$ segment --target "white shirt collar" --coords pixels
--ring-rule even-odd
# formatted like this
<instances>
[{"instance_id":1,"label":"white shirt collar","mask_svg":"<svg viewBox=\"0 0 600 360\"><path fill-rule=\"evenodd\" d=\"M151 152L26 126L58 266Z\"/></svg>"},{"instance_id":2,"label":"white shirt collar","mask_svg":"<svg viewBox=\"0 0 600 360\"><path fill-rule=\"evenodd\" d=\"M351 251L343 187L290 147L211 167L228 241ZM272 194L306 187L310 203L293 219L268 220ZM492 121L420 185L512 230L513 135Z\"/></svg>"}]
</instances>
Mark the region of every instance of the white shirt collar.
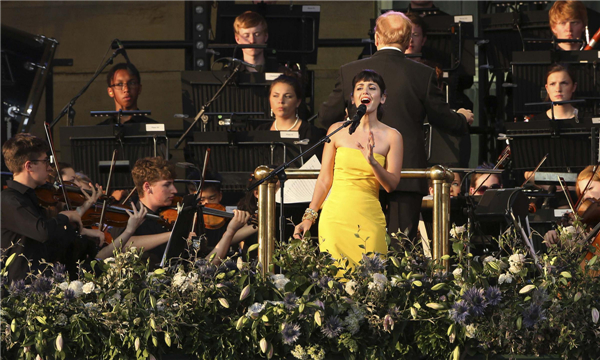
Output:
<instances>
[{"instance_id":1,"label":"white shirt collar","mask_svg":"<svg viewBox=\"0 0 600 360\"><path fill-rule=\"evenodd\" d=\"M400 51L402 53L403 51L399 48L391 46L387 46L383 47L377 50L381 51L380 50L390 49Z\"/></svg>"}]
</instances>

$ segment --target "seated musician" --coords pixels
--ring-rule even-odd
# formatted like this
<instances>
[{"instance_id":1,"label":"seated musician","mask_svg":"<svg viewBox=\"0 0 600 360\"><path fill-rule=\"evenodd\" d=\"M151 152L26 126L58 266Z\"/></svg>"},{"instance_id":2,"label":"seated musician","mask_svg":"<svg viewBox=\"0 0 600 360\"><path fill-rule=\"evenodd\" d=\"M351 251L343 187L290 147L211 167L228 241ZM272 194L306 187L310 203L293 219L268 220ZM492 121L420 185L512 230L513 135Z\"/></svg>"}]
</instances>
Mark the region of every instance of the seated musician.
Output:
<instances>
[{"instance_id":1,"label":"seated musician","mask_svg":"<svg viewBox=\"0 0 600 360\"><path fill-rule=\"evenodd\" d=\"M498 189L502 188L502 177L498 174L476 173L471 175L470 184L470 189L469 191L470 195L483 195L487 189ZM477 169L492 169L492 166L485 164L478 167Z\"/></svg>"},{"instance_id":2,"label":"seated musician","mask_svg":"<svg viewBox=\"0 0 600 360\"><path fill-rule=\"evenodd\" d=\"M97 232L82 228L80 212L76 210L60 211L56 216L49 216L45 209L40 206L35 189L45 184L49 173L49 157L46 153L49 149L45 141L27 133L21 133L5 142L2 148L2 152L7 166L13 174L13 180L7 181L7 189L2 192L1 201L1 240L2 256L7 258L14 254L15 256L8 268L8 284L14 281L26 278L28 272L44 271L45 266L41 264L42 258L49 262L60 262L72 265L73 247L75 243L81 245L87 242L80 240L80 235L98 236Z\"/></svg>"},{"instance_id":3,"label":"seated musician","mask_svg":"<svg viewBox=\"0 0 600 360\"><path fill-rule=\"evenodd\" d=\"M558 64L554 64L550 68L546 75L546 82L545 86L547 93L545 101L561 101L572 100L574 92L576 91L577 85L573 72L566 66ZM532 120L548 120L552 119L552 112L554 112L554 119L558 120L567 119L578 119L578 110L571 104L556 104L553 108L546 111L533 117Z\"/></svg>"},{"instance_id":4,"label":"seated musician","mask_svg":"<svg viewBox=\"0 0 600 360\"><path fill-rule=\"evenodd\" d=\"M148 213L158 215L161 209L170 206L177 191L174 185L175 173L174 166L160 157L138 159L132 171L133 180L141 202L145 207ZM138 248L143 248L146 256L150 259L151 267L159 264L161 260L171 233L156 221L146 220L138 227L124 246L126 248L134 246ZM248 221L249 213L234 211L234 216L227 227L227 229L214 249L208 254L207 259L215 253L214 263L219 263L226 255L235 232Z\"/></svg>"},{"instance_id":5,"label":"seated musician","mask_svg":"<svg viewBox=\"0 0 600 360\"><path fill-rule=\"evenodd\" d=\"M273 123L260 124L255 130L286 131L294 131L298 132L298 140L309 139L308 147L313 145L325 134L324 130L318 128L300 117L299 112L302 103L303 93L300 81L290 73L290 75L281 75L271 83L269 91L269 99L271 110L271 115L274 119ZM322 146L315 151L320 158L322 151Z\"/></svg>"},{"instance_id":6,"label":"seated musician","mask_svg":"<svg viewBox=\"0 0 600 360\"><path fill-rule=\"evenodd\" d=\"M549 12L549 21L552 32L557 39L583 39L584 30L588 23L587 9L581 1L574 0L568 1L561 0L555 2ZM578 42L561 42L557 44L558 50L569 51L582 50L586 43Z\"/></svg>"},{"instance_id":7,"label":"seated musician","mask_svg":"<svg viewBox=\"0 0 600 360\"><path fill-rule=\"evenodd\" d=\"M263 16L253 11L247 11L236 17L233 25L236 43L242 45L249 44L266 45L269 36L267 23ZM259 69L243 66L242 70L250 72L259 72L260 69L263 72L277 72L280 67L275 58L265 56L265 49L259 48L242 48L243 56L243 60L248 63L263 66Z\"/></svg>"},{"instance_id":8,"label":"seated musician","mask_svg":"<svg viewBox=\"0 0 600 360\"><path fill-rule=\"evenodd\" d=\"M141 77L139 72L133 64L129 63L120 63L113 66L109 71L107 75L108 95L114 100L115 106L115 111L139 110L138 105L138 98L142 91ZM120 124L129 123L156 123L158 122L145 116L122 116L120 119ZM117 124L117 117L109 117L97 125L108 125Z\"/></svg>"},{"instance_id":9,"label":"seated musician","mask_svg":"<svg viewBox=\"0 0 600 360\"><path fill-rule=\"evenodd\" d=\"M454 179L450 187L450 195L451 197L460 196L461 194L461 177L460 173L456 172L453 172L454 175ZM429 187L429 195L433 195L434 192L432 179L428 181Z\"/></svg>"}]
</instances>

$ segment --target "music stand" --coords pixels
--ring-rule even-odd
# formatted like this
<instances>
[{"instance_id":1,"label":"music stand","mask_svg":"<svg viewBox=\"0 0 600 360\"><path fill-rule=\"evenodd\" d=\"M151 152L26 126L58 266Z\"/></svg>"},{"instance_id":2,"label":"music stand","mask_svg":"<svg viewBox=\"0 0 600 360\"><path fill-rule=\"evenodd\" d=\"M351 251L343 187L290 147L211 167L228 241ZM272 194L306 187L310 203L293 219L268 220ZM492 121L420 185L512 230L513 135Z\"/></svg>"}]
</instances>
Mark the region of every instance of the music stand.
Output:
<instances>
[{"instance_id":1,"label":"music stand","mask_svg":"<svg viewBox=\"0 0 600 360\"><path fill-rule=\"evenodd\" d=\"M579 172L589 165L597 162L598 153L598 128L592 124L591 119L581 119L577 120L562 120L558 121L544 120L529 122L506 123L507 136L511 150L514 170L527 171L533 169L545 154L549 154L547 161L540 167L540 171L565 172Z\"/></svg>"},{"instance_id":2,"label":"music stand","mask_svg":"<svg viewBox=\"0 0 600 360\"><path fill-rule=\"evenodd\" d=\"M179 212L172 231L161 260L160 267L164 267L166 262L173 258L180 258L184 253L187 247L187 239L191 230L190 227L193 222L193 219L198 207L195 194L188 194L183 197L182 204L182 208Z\"/></svg>"}]
</instances>

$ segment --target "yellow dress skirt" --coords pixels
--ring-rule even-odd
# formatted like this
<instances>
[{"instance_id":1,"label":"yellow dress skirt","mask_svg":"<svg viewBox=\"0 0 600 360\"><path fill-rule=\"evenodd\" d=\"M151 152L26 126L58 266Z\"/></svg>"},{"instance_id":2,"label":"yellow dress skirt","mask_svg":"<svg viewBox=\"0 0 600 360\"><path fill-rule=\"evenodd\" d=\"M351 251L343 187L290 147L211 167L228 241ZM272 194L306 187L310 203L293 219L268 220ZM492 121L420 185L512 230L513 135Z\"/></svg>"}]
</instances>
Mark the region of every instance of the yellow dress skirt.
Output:
<instances>
[{"instance_id":1,"label":"yellow dress skirt","mask_svg":"<svg viewBox=\"0 0 600 360\"><path fill-rule=\"evenodd\" d=\"M324 203L319 222L319 240L320 250L329 252L337 261L345 257L349 260L349 266L353 267L357 265L362 258L363 253L371 252L386 255L388 250L386 240L386 221L379 200L379 191L380 185L375 176L371 167L367 162L360 150L346 147L339 147L336 151L333 178L330 194ZM383 167L385 163L385 156L375 153L374 157ZM358 246L364 244L364 249Z\"/></svg>"}]
</instances>

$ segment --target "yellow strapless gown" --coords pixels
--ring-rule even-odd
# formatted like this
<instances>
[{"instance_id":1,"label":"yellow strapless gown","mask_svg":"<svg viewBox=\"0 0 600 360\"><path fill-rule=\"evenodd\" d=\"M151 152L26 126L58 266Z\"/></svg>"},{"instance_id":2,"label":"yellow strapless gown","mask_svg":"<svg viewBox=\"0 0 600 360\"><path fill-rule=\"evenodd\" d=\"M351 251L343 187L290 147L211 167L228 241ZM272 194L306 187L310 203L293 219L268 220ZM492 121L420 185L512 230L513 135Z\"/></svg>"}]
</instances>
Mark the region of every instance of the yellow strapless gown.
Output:
<instances>
[{"instance_id":1,"label":"yellow strapless gown","mask_svg":"<svg viewBox=\"0 0 600 360\"><path fill-rule=\"evenodd\" d=\"M380 185L373 172L360 150L346 147L339 147L336 151L332 185L330 193L324 204L320 217L319 230L319 238L320 250L329 252L334 258L340 260L344 257L348 258L350 267L355 267L362 258L362 254L370 252L386 255L388 250L386 242L386 221L379 200L379 191ZM385 156L375 153L374 157L383 167L385 163ZM364 245L365 249L358 246ZM357 232L360 238L356 237Z\"/></svg>"}]
</instances>

